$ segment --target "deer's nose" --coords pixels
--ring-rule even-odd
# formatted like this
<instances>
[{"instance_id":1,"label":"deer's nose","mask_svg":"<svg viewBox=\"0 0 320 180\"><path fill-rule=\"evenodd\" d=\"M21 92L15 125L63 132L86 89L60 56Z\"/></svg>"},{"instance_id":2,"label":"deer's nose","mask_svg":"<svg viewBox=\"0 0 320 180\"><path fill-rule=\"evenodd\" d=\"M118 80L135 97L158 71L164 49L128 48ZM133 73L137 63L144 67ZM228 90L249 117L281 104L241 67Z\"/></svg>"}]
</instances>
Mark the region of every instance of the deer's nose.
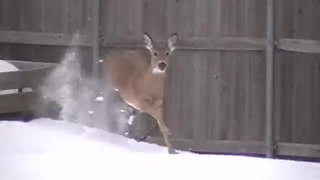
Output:
<instances>
[{"instance_id":1,"label":"deer's nose","mask_svg":"<svg viewBox=\"0 0 320 180\"><path fill-rule=\"evenodd\" d=\"M158 66L161 71L164 71L166 69L167 65L164 61L162 61L158 63Z\"/></svg>"}]
</instances>

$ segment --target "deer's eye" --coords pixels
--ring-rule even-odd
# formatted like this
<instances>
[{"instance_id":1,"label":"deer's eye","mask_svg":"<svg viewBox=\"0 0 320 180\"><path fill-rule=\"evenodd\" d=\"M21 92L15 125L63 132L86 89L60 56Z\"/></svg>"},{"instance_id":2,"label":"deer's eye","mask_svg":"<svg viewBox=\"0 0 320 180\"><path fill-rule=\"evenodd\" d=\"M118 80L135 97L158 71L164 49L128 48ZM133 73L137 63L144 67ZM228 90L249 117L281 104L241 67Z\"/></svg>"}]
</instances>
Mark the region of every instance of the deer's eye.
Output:
<instances>
[{"instance_id":1,"label":"deer's eye","mask_svg":"<svg viewBox=\"0 0 320 180\"><path fill-rule=\"evenodd\" d=\"M158 56L158 53L156 52L152 53L155 55L153 56Z\"/></svg>"},{"instance_id":2,"label":"deer's eye","mask_svg":"<svg viewBox=\"0 0 320 180\"><path fill-rule=\"evenodd\" d=\"M169 52L166 52L166 56L169 56Z\"/></svg>"}]
</instances>

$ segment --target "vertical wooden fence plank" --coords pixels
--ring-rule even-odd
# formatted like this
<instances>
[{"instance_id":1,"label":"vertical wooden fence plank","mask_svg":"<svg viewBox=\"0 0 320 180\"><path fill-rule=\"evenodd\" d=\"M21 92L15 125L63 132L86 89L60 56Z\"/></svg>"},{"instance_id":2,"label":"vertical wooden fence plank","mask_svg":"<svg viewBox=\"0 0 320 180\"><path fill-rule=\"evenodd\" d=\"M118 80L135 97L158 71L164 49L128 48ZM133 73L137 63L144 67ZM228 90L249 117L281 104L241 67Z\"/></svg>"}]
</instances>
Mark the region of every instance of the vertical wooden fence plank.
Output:
<instances>
[{"instance_id":1,"label":"vertical wooden fence plank","mask_svg":"<svg viewBox=\"0 0 320 180\"><path fill-rule=\"evenodd\" d=\"M273 112L274 104L274 92L273 94L274 88L274 19L273 21L274 15L274 0L267 0L267 9L266 42L266 135L267 157L271 159L274 155L274 110Z\"/></svg>"},{"instance_id":2,"label":"vertical wooden fence plank","mask_svg":"<svg viewBox=\"0 0 320 180\"><path fill-rule=\"evenodd\" d=\"M8 30L9 12L9 1L11 0L1 0L0 3L0 30Z\"/></svg>"},{"instance_id":3,"label":"vertical wooden fence plank","mask_svg":"<svg viewBox=\"0 0 320 180\"><path fill-rule=\"evenodd\" d=\"M93 66L93 77L98 78L100 73L99 70L99 60L101 55L99 50L100 48L100 26L99 28L100 22L100 18L99 20L100 14L100 0L93 0L92 2L93 4L92 9L93 7L92 14L92 28L90 32L92 32L93 43L94 43L92 48L93 48L92 60Z\"/></svg>"}]
</instances>

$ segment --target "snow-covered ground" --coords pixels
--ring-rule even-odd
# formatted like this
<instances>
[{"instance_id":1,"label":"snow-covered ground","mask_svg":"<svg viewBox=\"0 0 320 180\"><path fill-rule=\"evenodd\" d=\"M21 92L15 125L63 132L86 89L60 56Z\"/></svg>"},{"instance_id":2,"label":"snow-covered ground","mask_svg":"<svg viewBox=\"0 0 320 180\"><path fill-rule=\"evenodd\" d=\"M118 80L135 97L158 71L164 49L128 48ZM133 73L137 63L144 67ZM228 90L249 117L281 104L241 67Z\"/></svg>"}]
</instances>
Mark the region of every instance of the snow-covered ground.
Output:
<instances>
[{"instance_id":1,"label":"snow-covered ground","mask_svg":"<svg viewBox=\"0 0 320 180\"><path fill-rule=\"evenodd\" d=\"M0 122L0 180L40 180L73 179L77 180L84 179L88 179L92 180L99 179L137 179L141 180L146 179L150 180L161 179L210 179L233 180L237 179L252 180L316 180L320 179L320 164L282 160L273 160L261 158L256 158L236 156L212 155L201 155L183 152L178 155L167 155L165 147L161 147L156 145L138 142L100 130L64 121L56 121L49 119L38 119L27 123L21 122Z\"/></svg>"}]
</instances>

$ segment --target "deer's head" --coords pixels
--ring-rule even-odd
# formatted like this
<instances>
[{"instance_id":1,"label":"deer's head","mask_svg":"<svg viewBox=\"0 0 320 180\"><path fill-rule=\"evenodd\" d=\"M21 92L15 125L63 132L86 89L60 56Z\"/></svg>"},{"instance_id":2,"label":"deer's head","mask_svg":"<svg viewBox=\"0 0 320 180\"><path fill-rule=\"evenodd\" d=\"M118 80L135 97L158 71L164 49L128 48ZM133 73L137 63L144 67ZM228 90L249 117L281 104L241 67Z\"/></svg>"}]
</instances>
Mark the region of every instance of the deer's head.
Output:
<instances>
[{"instance_id":1,"label":"deer's head","mask_svg":"<svg viewBox=\"0 0 320 180\"><path fill-rule=\"evenodd\" d=\"M151 67L153 72L156 73L164 73L166 70L168 65L169 57L176 48L176 44L178 39L178 37L176 33L173 34L168 37L167 42L165 46L156 46L150 36L146 33L144 33L144 38L145 48L146 48L150 51L151 55Z\"/></svg>"}]
</instances>

